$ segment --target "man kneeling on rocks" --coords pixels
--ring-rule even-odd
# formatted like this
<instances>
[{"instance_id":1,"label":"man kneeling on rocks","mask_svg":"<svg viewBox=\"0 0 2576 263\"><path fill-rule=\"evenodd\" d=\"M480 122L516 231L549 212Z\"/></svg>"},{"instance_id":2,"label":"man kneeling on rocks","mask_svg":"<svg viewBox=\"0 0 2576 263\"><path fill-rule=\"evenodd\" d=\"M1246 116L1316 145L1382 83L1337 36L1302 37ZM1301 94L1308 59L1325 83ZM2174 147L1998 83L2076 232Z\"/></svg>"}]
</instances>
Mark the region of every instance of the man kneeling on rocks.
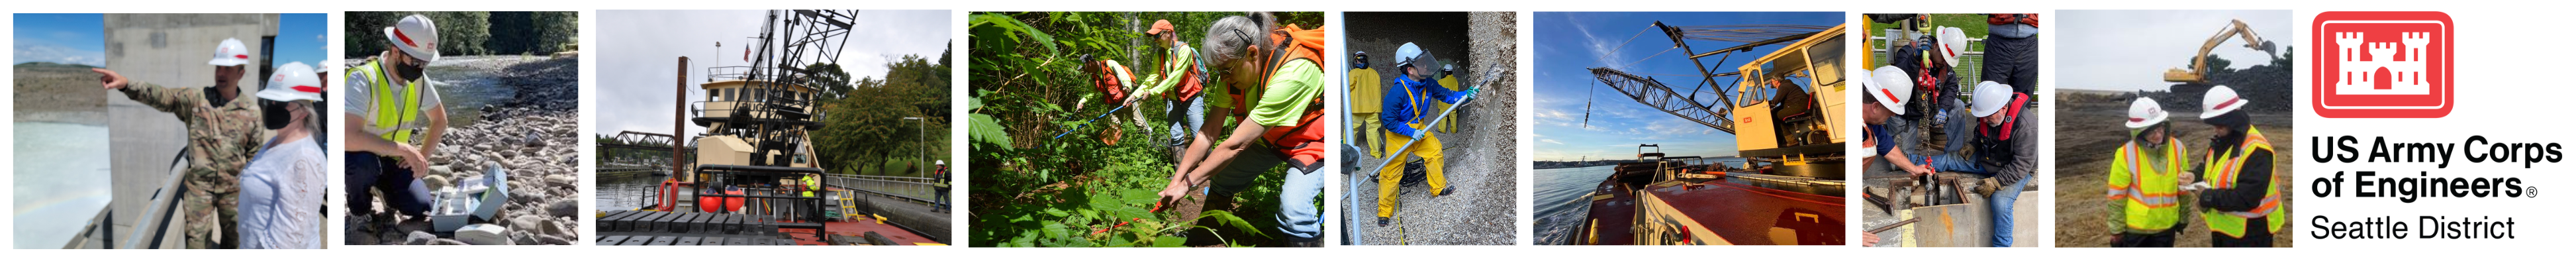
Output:
<instances>
[{"instance_id":1,"label":"man kneeling on rocks","mask_svg":"<svg viewBox=\"0 0 2576 263\"><path fill-rule=\"evenodd\" d=\"M426 174L431 165L429 161L446 130L447 110L442 104L437 89L423 76L426 65L438 59L436 27L427 17L412 14L383 31L391 46L377 57L349 69L346 136L349 141L345 155L347 204L351 214L367 214L373 211L371 188L387 195L385 201L395 212L416 217L423 216L431 205L430 190L423 185L418 176ZM415 134L425 129L426 134Z\"/></svg>"}]
</instances>

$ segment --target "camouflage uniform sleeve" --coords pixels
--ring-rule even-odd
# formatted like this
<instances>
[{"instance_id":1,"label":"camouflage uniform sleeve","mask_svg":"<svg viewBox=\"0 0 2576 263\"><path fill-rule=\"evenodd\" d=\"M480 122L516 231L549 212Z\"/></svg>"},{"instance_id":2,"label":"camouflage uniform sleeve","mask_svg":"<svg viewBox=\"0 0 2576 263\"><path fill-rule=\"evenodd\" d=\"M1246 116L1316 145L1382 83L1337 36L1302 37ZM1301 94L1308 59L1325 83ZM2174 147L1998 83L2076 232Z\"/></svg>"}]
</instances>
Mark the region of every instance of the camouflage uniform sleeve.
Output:
<instances>
[{"instance_id":1,"label":"camouflage uniform sleeve","mask_svg":"<svg viewBox=\"0 0 2576 263\"><path fill-rule=\"evenodd\" d=\"M197 121L191 111L197 108L195 103L204 101L202 88L192 87L164 87L149 83L135 82L120 90L128 98L149 106L159 111L171 113L185 123L192 123Z\"/></svg>"}]
</instances>

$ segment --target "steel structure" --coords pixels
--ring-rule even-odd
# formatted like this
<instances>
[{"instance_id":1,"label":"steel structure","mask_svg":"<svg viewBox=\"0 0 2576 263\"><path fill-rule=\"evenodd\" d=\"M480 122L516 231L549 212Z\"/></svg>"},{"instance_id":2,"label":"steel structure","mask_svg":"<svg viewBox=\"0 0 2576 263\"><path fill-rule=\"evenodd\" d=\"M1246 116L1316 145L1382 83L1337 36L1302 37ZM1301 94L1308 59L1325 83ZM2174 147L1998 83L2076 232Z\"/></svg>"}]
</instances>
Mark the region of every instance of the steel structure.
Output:
<instances>
[{"instance_id":1,"label":"steel structure","mask_svg":"<svg viewBox=\"0 0 2576 263\"><path fill-rule=\"evenodd\" d=\"M1732 99L1722 95L1717 96L1722 103L1716 107L1712 107L1698 99L1698 93L1685 93L1674 90L1651 77L1643 77L1608 68L1590 68L1597 79L1635 100L1648 106L1674 115L1678 117L1712 127L1731 134L1736 132L1732 122L1728 121L1729 108L1724 106L1733 104Z\"/></svg>"},{"instance_id":2,"label":"steel structure","mask_svg":"<svg viewBox=\"0 0 2576 263\"><path fill-rule=\"evenodd\" d=\"M1674 48L1683 49L1694 64L1702 82L1688 92L1675 90L1650 77L1643 77L1610 68L1590 68L1597 79L1639 102L1661 111L1729 133L1736 133L1731 107L1737 104L1734 97L1725 95L1736 91L1738 81L1717 81L1720 77L1741 77L1742 72L1722 69L1724 64L1712 65L1700 60L1705 57L1718 56L1721 63L1735 54L1750 52L1756 47L1785 44L1809 38L1832 27L1791 25L1693 26L1672 26L1656 21L1655 26L1674 42ZM1698 52L1688 45L1687 40L1730 41L1744 44L1706 52ZM1701 86L1709 87L1709 92L1717 94L1712 101L1699 98Z\"/></svg>"},{"instance_id":3,"label":"steel structure","mask_svg":"<svg viewBox=\"0 0 2576 263\"><path fill-rule=\"evenodd\" d=\"M607 175L620 175L634 173L662 173L675 166L686 166L687 155L692 151L685 145L677 144L678 140L674 135L629 131L625 131L609 138L612 142L600 142L597 147L597 157L602 162L598 168L598 174ZM669 158L677 155L682 158Z\"/></svg>"},{"instance_id":4,"label":"steel structure","mask_svg":"<svg viewBox=\"0 0 2576 263\"><path fill-rule=\"evenodd\" d=\"M750 87L761 90L786 90L788 86L811 82L816 71L805 67L818 62L837 63L852 29L856 10L773 10L747 53L752 66L736 68L730 67L709 68L708 77L715 78L750 80ZM796 152L806 144L804 131L822 127L808 106L813 98L782 93L761 93L745 99L751 103L738 104L725 116L703 116L704 110L699 113L697 123L723 122L723 125L710 125L707 134L736 136L751 144L759 152ZM793 156L783 155L777 157L752 159L751 164L761 166L785 166Z\"/></svg>"}]
</instances>

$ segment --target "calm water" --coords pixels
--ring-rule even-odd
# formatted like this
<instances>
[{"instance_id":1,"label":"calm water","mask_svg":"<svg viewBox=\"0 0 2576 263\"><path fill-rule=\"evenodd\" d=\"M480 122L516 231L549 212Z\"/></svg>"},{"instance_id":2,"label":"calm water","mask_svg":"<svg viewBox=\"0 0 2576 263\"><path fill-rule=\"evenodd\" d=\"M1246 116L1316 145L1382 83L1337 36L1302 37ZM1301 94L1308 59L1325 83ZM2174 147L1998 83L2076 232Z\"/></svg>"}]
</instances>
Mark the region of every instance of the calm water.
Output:
<instances>
[{"instance_id":1,"label":"calm water","mask_svg":"<svg viewBox=\"0 0 2576 263\"><path fill-rule=\"evenodd\" d=\"M1537 179L1534 207L1538 211L1534 230L1537 234L1534 244L1560 244L1585 218L1589 208L1581 201L1593 188L1615 171L1615 166L1594 166L1577 168L1541 169L1534 171ZM1688 161L1693 164L1724 163L1732 167L1743 167L1744 158L1707 158Z\"/></svg>"},{"instance_id":2,"label":"calm water","mask_svg":"<svg viewBox=\"0 0 2576 263\"><path fill-rule=\"evenodd\" d=\"M111 189L108 129L104 126L96 126L43 122L16 122L14 132L13 201L13 248L58 248L80 231L87 221L109 203Z\"/></svg>"},{"instance_id":3,"label":"calm water","mask_svg":"<svg viewBox=\"0 0 2576 263\"><path fill-rule=\"evenodd\" d=\"M630 176L602 176L598 179L597 192L595 196L595 204L596 210L603 211L631 210L641 206L641 195L659 183L665 177L650 175L634 175Z\"/></svg>"},{"instance_id":4,"label":"calm water","mask_svg":"<svg viewBox=\"0 0 2576 263\"><path fill-rule=\"evenodd\" d=\"M505 103L515 97L517 88L506 86L494 74L466 65L470 63L503 63L520 59L516 57L470 57L456 56L443 58L427 67L426 73L437 86L443 103L449 108L449 127L462 127L470 125L480 119L480 109L487 105Z\"/></svg>"}]
</instances>

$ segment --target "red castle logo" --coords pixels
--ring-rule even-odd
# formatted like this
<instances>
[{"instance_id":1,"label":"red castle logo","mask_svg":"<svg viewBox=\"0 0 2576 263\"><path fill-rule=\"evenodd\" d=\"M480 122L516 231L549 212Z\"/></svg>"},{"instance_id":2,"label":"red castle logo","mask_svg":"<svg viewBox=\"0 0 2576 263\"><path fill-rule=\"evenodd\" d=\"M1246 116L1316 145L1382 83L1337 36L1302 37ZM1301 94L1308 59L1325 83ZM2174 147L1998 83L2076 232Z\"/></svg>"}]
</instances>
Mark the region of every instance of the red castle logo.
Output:
<instances>
[{"instance_id":1,"label":"red castle logo","mask_svg":"<svg viewBox=\"0 0 2576 263\"><path fill-rule=\"evenodd\" d=\"M2311 47L2333 47L2329 48L2312 48L2313 77L2312 108L2319 116L2331 118L2439 118L2449 115L2455 100L2452 70L2453 23L2447 14L2440 12L2325 12L2317 15L2312 26Z\"/></svg>"}]
</instances>

